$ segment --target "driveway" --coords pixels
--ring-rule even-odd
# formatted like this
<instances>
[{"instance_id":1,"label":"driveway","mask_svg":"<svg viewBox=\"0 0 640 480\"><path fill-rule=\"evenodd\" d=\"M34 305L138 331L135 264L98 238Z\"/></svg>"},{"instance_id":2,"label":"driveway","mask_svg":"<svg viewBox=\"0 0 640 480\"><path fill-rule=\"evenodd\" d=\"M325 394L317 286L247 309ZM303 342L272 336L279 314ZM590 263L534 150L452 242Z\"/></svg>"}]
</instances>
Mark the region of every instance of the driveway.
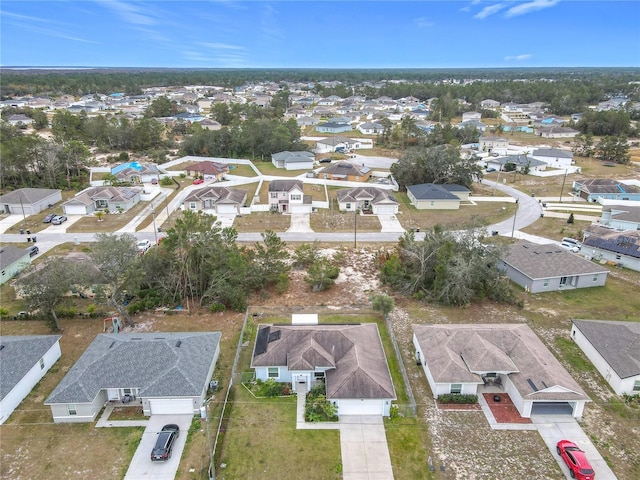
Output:
<instances>
[{"instance_id":1,"label":"driveway","mask_svg":"<svg viewBox=\"0 0 640 480\"><path fill-rule=\"evenodd\" d=\"M0 220L0 234L4 233L7 230L11 227L19 223L25 219L22 215L11 214L13 215L8 215Z\"/></svg>"},{"instance_id":2,"label":"driveway","mask_svg":"<svg viewBox=\"0 0 640 480\"><path fill-rule=\"evenodd\" d=\"M395 215L385 215L379 214L378 218L381 224L381 232L393 232L404 233L405 230L400 223Z\"/></svg>"},{"instance_id":3,"label":"driveway","mask_svg":"<svg viewBox=\"0 0 640 480\"><path fill-rule=\"evenodd\" d=\"M558 441L565 439L573 441L584 451L596 474L597 480L617 480L617 478L595 447L587 435L574 418L568 415L547 415L541 416L533 415L531 419L545 443L560 466L561 469L567 479L571 478L568 468L556 451L556 445Z\"/></svg>"},{"instance_id":4,"label":"driveway","mask_svg":"<svg viewBox=\"0 0 640 480\"><path fill-rule=\"evenodd\" d=\"M222 213L216 215L216 219L217 219L216 223L218 227L223 228L232 227L236 216L237 215L232 213L230 214Z\"/></svg>"},{"instance_id":5,"label":"driveway","mask_svg":"<svg viewBox=\"0 0 640 480\"><path fill-rule=\"evenodd\" d=\"M393 480L393 474L382 416L372 415L368 416L342 415L339 422L343 475L343 480Z\"/></svg>"},{"instance_id":6,"label":"driveway","mask_svg":"<svg viewBox=\"0 0 640 480\"><path fill-rule=\"evenodd\" d=\"M287 232L308 233L314 233L310 226L310 213L294 213L290 215L290 226Z\"/></svg>"},{"instance_id":7,"label":"driveway","mask_svg":"<svg viewBox=\"0 0 640 480\"><path fill-rule=\"evenodd\" d=\"M165 480L174 480L180 461L193 415L185 414L187 415L153 415L149 417L148 424L144 432L139 445L132 459L124 480L138 480L142 479ZM180 434L172 450L172 456L167 462L151 462L150 455L156 441L157 433L160 432L163 426L170 423L177 424L180 428Z\"/></svg>"}]
</instances>

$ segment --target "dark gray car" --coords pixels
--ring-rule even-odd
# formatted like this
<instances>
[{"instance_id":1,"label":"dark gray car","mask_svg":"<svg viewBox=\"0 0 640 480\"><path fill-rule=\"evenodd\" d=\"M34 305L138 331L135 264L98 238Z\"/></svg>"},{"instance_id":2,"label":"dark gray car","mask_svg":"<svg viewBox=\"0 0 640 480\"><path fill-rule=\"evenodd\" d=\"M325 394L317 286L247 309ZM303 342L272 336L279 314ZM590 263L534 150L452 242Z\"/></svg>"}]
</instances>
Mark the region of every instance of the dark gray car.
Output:
<instances>
[{"instance_id":1,"label":"dark gray car","mask_svg":"<svg viewBox=\"0 0 640 480\"><path fill-rule=\"evenodd\" d=\"M151 461L166 461L171 457L172 449L176 439L179 437L179 426L175 424L166 424L158 434L158 437L155 445L151 453Z\"/></svg>"}]
</instances>

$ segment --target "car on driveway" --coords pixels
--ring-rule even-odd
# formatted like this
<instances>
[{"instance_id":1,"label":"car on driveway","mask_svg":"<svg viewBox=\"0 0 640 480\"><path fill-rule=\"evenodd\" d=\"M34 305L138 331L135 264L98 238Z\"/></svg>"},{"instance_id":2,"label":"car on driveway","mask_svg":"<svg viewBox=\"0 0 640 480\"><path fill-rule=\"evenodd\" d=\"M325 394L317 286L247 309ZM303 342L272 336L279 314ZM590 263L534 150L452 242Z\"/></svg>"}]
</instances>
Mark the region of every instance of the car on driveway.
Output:
<instances>
[{"instance_id":1,"label":"car on driveway","mask_svg":"<svg viewBox=\"0 0 640 480\"><path fill-rule=\"evenodd\" d=\"M194 185L198 185L204 183L204 180L199 178L197 180L196 178L193 182Z\"/></svg>"},{"instance_id":2,"label":"car on driveway","mask_svg":"<svg viewBox=\"0 0 640 480\"><path fill-rule=\"evenodd\" d=\"M147 252L147 251L152 245L150 241L148 240L141 240L137 242L137 248L139 252L141 255Z\"/></svg>"},{"instance_id":3,"label":"car on driveway","mask_svg":"<svg viewBox=\"0 0 640 480\"><path fill-rule=\"evenodd\" d=\"M51 220L51 224L56 225L60 225L66 221L67 221L67 217L64 215L58 215L60 216L56 216Z\"/></svg>"},{"instance_id":4,"label":"car on driveway","mask_svg":"<svg viewBox=\"0 0 640 480\"><path fill-rule=\"evenodd\" d=\"M54 214L48 214L44 217L43 222L44 223L51 223L51 222L56 215Z\"/></svg>"},{"instance_id":5,"label":"car on driveway","mask_svg":"<svg viewBox=\"0 0 640 480\"><path fill-rule=\"evenodd\" d=\"M39 253L39 249L36 245L28 247L25 250L28 252L30 257L33 257Z\"/></svg>"},{"instance_id":6,"label":"car on driveway","mask_svg":"<svg viewBox=\"0 0 640 480\"><path fill-rule=\"evenodd\" d=\"M158 434L155 445L151 453L151 461L165 461L171 458L172 449L175 442L179 435L180 430L178 425L174 424L166 424Z\"/></svg>"},{"instance_id":7,"label":"car on driveway","mask_svg":"<svg viewBox=\"0 0 640 480\"><path fill-rule=\"evenodd\" d=\"M488 173L495 172L496 170L495 168L491 167L490 167L486 169L487 174Z\"/></svg>"},{"instance_id":8,"label":"car on driveway","mask_svg":"<svg viewBox=\"0 0 640 480\"><path fill-rule=\"evenodd\" d=\"M324 158L319 160L319 163L330 163L332 162L331 158Z\"/></svg>"},{"instance_id":9,"label":"car on driveway","mask_svg":"<svg viewBox=\"0 0 640 480\"><path fill-rule=\"evenodd\" d=\"M565 462L569 469L571 477L580 480L595 480L595 473L588 460L584 451L581 450L574 442L567 440L562 440L557 443L556 449L558 454Z\"/></svg>"},{"instance_id":10,"label":"car on driveway","mask_svg":"<svg viewBox=\"0 0 640 480\"><path fill-rule=\"evenodd\" d=\"M574 253L576 253L580 251L580 247L574 244L565 242L564 241L560 243L560 245L561 247L570 251Z\"/></svg>"}]
</instances>

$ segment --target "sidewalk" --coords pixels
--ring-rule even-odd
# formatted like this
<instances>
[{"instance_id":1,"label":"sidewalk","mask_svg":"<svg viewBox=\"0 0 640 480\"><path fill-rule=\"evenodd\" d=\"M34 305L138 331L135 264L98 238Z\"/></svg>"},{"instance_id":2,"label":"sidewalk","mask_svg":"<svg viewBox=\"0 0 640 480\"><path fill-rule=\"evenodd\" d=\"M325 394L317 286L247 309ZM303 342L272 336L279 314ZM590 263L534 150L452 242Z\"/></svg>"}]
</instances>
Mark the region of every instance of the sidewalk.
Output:
<instances>
[{"instance_id":1,"label":"sidewalk","mask_svg":"<svg viewBox=\"0 0 640 480\"><path fill-rule=\"evenodd\" d=\"M149 424L149 420L127 420L109 421L108 419L112 412L115 407L120 405L107 405L105 408L103 413L100 418L96 424L96 428L107 427L145 427Z\"/></svg>"}]
</instances>

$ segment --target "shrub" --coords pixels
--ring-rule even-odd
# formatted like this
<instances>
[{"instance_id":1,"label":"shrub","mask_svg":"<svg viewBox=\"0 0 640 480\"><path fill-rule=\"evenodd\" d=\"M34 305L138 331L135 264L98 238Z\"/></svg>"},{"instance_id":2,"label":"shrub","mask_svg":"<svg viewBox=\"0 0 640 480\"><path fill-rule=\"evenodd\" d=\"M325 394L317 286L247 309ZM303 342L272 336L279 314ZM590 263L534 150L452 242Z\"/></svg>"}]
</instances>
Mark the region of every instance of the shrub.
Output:
<instances>
[{"instance_id":1,"label":"shrub","mask_svg":"<svg viewBox=\"0 0 640 480\"><path fill-rule=\"evenodd\" d=\"M159 182L161 186L171 186L173 183L173 181L171 177L167 176L163 176L160 180L160 182Z\"/></svg>"},{"instance_id":2,"label":"shrub","mask_svg":"<svg viewBox=\"0 0 640 480\"><path fill-rule=\"evenodd\" d=\"M461 394L444 394L438 396L438 402L445 404L474 404L478 403L478 399L477 395Z\"/></svg>"},{"instance_id":3,"label":"shrub","mask_svg":"<svg viewBox=\"0 0 640 480\"><path fill-rule=\"evenodd\" d=\"M8 317L9 313L8 309L4 308L5 307L0 307L0 319Z\"/></svg>"},{"instance_id":4,"label":"shrub","mask_svg":"<svg viewBox=\"0 0 640 480\"><path fill-rule=\"evenodd\" d=\"M312 387L311 391L307 393L307 397L305 407L305 420L309 422L336 421L338 420L336 405L327 400L326 395L325 384L321 384Z\"/></svg>"}]
</instances>

